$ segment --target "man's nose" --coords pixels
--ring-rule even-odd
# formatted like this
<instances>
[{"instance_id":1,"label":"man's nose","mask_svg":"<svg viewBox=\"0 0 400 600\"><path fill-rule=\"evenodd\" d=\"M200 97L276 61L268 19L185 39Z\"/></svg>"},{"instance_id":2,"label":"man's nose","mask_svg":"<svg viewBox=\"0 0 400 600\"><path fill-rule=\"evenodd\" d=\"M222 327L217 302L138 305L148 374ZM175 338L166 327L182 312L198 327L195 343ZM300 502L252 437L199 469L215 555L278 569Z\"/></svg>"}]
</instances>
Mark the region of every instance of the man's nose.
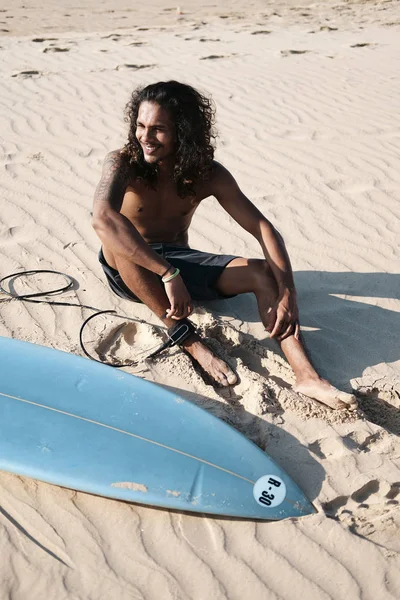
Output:
<instances>
[{"instance_id":1,"label":"man's nose","mask_svg":"<svg viewBox=\"0 0 400 600\"><path fill-rule=\"evenodd\" d=\"M153 135L152 136L152 131L149 129L145 129L142 136L142 139L144 142L149 141L152 139Z\"/></svg>"}]
</instances>

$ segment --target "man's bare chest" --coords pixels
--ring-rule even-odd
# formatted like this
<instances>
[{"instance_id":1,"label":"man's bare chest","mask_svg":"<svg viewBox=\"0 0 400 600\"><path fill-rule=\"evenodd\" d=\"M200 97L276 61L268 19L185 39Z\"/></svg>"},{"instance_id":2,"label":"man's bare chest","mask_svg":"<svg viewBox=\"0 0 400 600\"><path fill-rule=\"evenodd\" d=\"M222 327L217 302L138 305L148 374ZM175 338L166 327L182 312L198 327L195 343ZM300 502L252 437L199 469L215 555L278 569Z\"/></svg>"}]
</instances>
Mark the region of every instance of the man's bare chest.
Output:
<instances>
[{"instance_id":1,"label":"man's bare chest","mask_svg":"<svg viewBox=\"0 0 400 600\"><path fill-rule=\"evenodd\" d=\"M191 217L201 201L195 197L190 197L182 198L178 196L174 189L168 188L152 189L128 185L124 197L121 209L121 213L132 221L153 219L155 220L186 219Z\"/></svg>"}]
</instances>

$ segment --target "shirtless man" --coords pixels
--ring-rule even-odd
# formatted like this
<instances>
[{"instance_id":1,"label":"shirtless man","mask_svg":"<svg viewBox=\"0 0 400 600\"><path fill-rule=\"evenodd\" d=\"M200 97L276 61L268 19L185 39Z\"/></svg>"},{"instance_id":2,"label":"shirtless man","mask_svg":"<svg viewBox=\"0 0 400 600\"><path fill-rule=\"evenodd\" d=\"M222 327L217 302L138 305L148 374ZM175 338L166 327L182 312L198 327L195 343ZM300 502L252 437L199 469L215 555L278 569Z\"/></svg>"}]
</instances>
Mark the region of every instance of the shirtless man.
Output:
<instances>
[{"instance_id":1,"label":"shirtless man","mask_svg":"<svg viewBox=\"0 0 400 600\"><path fill-rule=\"evenodd\" d=\"M272 225L242 192L229 171L213 159L213 111L211 102L191 87L174 81L157 83L134 91L126 109L126 119L130 126L127 143L123 149L110 152L104 162L102 175L94 195L93 225L102 243L99 258L111 289L120 296L145 303L164 323L168 328L190 322L187 318L192 311L192 299L199 301L228 297L251 292L255 294L262 323L271 336L278 341L296 377L295 391L317 400L334 409L355 407L354 396L340 391L319 376L311 364L301 343L296 294L291 266L282 238ZM242 258L229 255L218 256L191 249L188 242L188 230L197 206L209 196L214 197L236 222L259 242L265 259ZM237 377L227 364L215 355L195 332L187 330L187 336L180 344L213 380L224 386L236 384Z\"/></svg>"}]
</instances>

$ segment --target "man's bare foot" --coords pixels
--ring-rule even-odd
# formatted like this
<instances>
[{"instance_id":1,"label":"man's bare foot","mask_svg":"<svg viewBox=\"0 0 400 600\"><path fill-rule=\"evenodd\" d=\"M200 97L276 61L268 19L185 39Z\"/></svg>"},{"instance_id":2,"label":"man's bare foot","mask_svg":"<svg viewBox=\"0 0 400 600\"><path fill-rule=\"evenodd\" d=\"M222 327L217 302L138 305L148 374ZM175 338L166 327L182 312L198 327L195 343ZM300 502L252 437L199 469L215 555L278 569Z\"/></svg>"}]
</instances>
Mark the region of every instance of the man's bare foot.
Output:
<instances>
[{"instance_id":1,"label":"man's bare foot","mask_svg":"<svg viewBox=\"0 0 400 600\"><path fill-rule=\"evenodd\" d=\"M189 353L209 376L218 383L223 386L227 386L234 385L237 381L237 377L236 375L225 362L220 359L205 345L197 334L194 334L185 340L183 344L184 349Z\"/></svg>"},{"instance_id":2,"label":"man's bare foot","mask_svg":"<svg viewBox=\"0 0 400 600\"><path fill-rule=\"evenodd\" d=\"M351 394L339 390L333 386L326 380L319 378L309 378L295 385L293 389L297 392L316 400L325 405L333 409L344 409L355 410L357 407L357 403L355 397Z\"/></svg>"}]
</instances>

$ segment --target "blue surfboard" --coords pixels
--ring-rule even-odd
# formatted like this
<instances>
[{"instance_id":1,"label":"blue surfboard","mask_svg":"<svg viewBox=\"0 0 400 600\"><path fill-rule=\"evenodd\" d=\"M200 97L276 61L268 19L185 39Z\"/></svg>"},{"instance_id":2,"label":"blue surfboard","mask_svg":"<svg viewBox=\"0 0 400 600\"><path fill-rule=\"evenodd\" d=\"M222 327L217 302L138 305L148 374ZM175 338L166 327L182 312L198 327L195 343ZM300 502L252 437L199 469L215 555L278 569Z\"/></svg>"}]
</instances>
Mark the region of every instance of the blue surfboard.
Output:
<instances>
[{"instance_id":1,"label":"blue surfboard","mask_svg":"<svg viewBox=\"0 0 400 600\"><path fill-rule=\"evenodd\" d=\"M219 419L161 387L126 373L71 354L28 343L1 337L0 342L1 373L0 384L0 469L65 487L108 497L166 508L227 516L274 520L311 514L315 509L299 488L273 460L245 437Z\"/></svg>"}]
</instances>

